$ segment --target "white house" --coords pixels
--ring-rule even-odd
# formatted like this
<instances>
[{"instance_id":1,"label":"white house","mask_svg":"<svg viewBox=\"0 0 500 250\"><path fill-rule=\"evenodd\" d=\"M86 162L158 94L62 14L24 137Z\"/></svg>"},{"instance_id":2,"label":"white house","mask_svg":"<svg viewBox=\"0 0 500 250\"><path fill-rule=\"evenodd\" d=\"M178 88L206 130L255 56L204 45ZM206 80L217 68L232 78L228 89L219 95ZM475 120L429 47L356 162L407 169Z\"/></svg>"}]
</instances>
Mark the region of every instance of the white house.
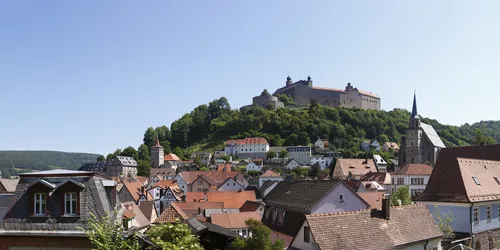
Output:
<instances>
[{"instance_id":1,"label":"white house","mask_svg":"<svg viewBox=\"0 0 500 250\"><path fill-rule=\"evenodd\" d=\"M302 164L301 164L294 159L293 159L289 161L285 166L286 169L291 170L297 167L302 166Z\"/></svg>"},{"instance_id":2,"label":"white house","mask_svg":"<svg viewBox=\"0 0 500 250\"><path fill-rule=\"evenodd\" d=\"M292 147L287 147L286 149L288 153L288 159L295 159L299 164L304 165L310 164L311 151L311 147L309 146L290 146Z\"/></svg>"},{"instance_id":3,"label":"white house","mask_svg":"<svg viewBox=\"0 0 500 250\"><path fill-rule=\"evenodd\" d=\"M259 177L259 187L261 187L262 186L264 182L269 181L282 181L283 179L284 178L280 175L269 169L265 172L265 173L260 176Z\"/></svg>"},{"instance_id":4,"label":"white house","mask_svg":"<svg viewBox=\"0 0 500 250\"><path fill-rule=\"evenodd\" d=\"M400 186L408 185L410 190L409 191L412 198L423 192L428 182L430 176L432 172L432 167L426 164L407 164L397 171L391 174L392 180L391 193L395 192Z\"/></svg>"},{"instance_id":5,"label":"white house","mask_svg":"<svg viewBox=\"0 0 500 250\"><path fill-rule=\"evenodd\" d=\"M322 170L323 170L328 167L329 167L333 160L333 157L331 157L320 155L312 155L310 159L310 164L311 166L317 163L320 165L321 169Z\"/></svg>"},{"instance_id":6,"label":"white house","mask_svg":"<svg viewBox=\"0 0 500 250\"><path fill-rule=\"evenodd\" d=\"M225 147L225 153L229 155L236 155L240 158L266 158L269 150L269 144L266 139L261 137L255 138L248 138L236 140L227 140Z\"/></svg>"},{"instance_id":7,"label":"white house","mask_svg":"<svg viewBox=\"0 0 500 250\"><path fill-rule=\"evenodd\" d=\"M328 148L328 140L326 139L321 139L317 138L319 139L314 143L315 147L324 150L322 149Z\"/></svg>"},{"instance_id":8,"label":"white house","mask_svg":"<svg viewBox=\"0 0 500 250\"><path fill-rule=\"evenodd\" d=\"M247 164L246 169L247 173L249 171L262 171L263 163L263 161L261 160L253 160Z\"/></svg>"},{"instance_id":9,"label":"white house","mask_svg":"<svg viewBox=\"0 0 500 250\"><path fill-rule=\"evenodd\" d=\"M379 172L387 172L387 162L379 155L373 155L373 159L376 166Z\"/></svg>"}]
</instances>

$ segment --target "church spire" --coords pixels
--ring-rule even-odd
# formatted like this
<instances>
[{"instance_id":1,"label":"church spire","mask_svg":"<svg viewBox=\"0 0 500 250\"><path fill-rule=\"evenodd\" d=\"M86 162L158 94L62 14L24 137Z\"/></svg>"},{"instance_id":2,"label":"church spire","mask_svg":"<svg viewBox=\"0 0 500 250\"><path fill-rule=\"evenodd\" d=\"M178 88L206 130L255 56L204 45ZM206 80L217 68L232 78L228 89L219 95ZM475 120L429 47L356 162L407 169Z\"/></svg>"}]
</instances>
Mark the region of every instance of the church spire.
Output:
<instances>
[{"instance_id":1,"label":"church spire","mask_svg":"<svg viewBox=\"0 0 500 250\"><path fill-rule=\"evenodd\" d=\"M156 141L156 145L153 147L161 147L158 136L157 135Z\"/></svg>"},{"instance_id":2,"label":"church spire","mask_svg":"<svg viewBox=\"0 0 500 250\"><path fill-rule=\"evenodd\" d=\"M413 107L412 108L411 118L419 118L417 117L418 115L417 109L416 98L416 91L414 91Z\"/></svg>"}]
</instances>

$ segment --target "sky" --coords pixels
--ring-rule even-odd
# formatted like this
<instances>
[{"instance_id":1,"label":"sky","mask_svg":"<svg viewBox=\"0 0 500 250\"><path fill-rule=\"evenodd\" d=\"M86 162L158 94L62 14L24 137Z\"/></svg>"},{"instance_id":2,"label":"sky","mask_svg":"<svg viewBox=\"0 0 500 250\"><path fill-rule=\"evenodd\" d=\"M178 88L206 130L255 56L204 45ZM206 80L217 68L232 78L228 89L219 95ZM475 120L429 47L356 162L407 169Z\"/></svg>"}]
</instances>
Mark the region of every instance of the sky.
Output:
<instances>
[{"instance_id":1,"label":"sky","mask_svg":"<svg viewBox=\"0 0 500 250\"><path fill-rule=\"evenodd\" d=\"M360 89L379 94L384 111L399 108L411 109L413 93L416 88L419 114L447 124L458 125L486 120L500 120L496 99L499 95L500 23L498 12L500 1L394 1L272 0L235 1L227 0L201 1L103 1L97 0L75 1L34 1L0 1L0 150L53 150L107 154L118 148L140 145L146 128L170 124L197 106L225 96L234 108L250 104L253 97L267 89L271 92L284 85L288 74L295 81L311 76L315 86L344 88L348 82Z\"/></svg>"}]
</instances>

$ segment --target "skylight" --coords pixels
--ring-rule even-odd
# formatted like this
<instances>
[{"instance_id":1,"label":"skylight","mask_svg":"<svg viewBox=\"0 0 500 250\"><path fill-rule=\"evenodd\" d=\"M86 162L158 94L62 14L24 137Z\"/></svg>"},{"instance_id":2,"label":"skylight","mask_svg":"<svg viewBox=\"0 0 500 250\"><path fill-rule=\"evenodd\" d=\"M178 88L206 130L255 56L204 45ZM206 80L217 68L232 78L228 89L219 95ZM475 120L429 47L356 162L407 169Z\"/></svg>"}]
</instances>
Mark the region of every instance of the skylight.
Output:
<instances>
[{"instance_id":1,"label":"skylight","mask_svg":"<svg viewBox=\"0 0 500 250\"><path fill-rule=\"evenodd\" d=\"M500 184L500 182L498 178L497 177L493 177L497 183L499 186Z\"/></svg>"},{"instance_id":2,"label":"skylight","mask_svg":"<svg viewBox=\"0 0 500 250\"><path fill-rule=\"evenodd\" d=\"M472 177L474 181L477 185L481 185L480 184L478 180L475 176L472 176Z\"/></svg>"}]
</instances>

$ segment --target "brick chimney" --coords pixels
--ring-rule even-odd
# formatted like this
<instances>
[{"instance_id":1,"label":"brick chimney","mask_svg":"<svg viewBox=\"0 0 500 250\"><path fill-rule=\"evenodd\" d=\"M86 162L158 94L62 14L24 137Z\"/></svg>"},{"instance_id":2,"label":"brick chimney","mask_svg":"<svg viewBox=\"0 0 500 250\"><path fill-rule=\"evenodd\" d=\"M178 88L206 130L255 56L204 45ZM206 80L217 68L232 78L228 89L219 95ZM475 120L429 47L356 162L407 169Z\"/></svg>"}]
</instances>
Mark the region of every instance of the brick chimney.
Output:
<instances>
[{"instance_id":1,"label":"brick chimney","mask_svg":"<svg viewBox=\"0 0 500 250\"><path fill-rule=\"evenodd\" d=\"M383 199L382 200L382 215L386 220L390 220L390 202L389 195L384 195Z\"/></svg>"}]
</instances>

